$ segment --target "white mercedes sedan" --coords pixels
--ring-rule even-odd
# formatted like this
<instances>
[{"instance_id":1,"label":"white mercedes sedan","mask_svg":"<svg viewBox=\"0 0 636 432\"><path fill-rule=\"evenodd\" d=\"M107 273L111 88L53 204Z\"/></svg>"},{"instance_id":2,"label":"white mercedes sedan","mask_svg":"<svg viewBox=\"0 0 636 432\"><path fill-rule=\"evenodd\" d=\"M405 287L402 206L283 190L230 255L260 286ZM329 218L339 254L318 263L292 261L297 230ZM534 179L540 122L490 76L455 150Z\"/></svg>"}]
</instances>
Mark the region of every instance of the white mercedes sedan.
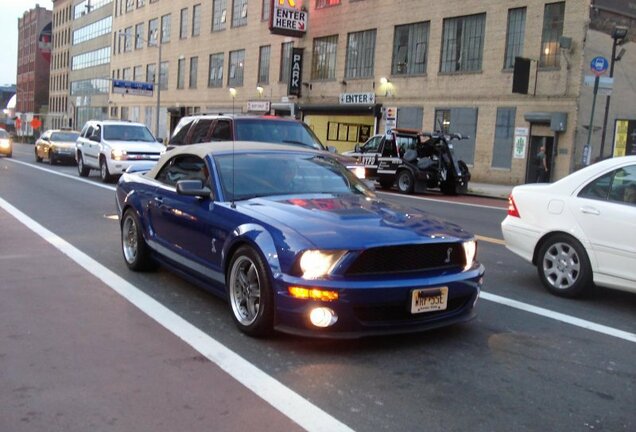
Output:
<instances>
[{"instance_id":1,"label":"white mercedes sedan","mask_svg":"<svg viewBox=\"0 0 636 432\"><path fill-rule=\"evenodd\" d=\"M636 156L624 156L601 161L575 172L552 184L528 184L514 187L509 198L508 214L501 225L506 247L526 260L537 266L539 278L548 290L554 294L566 297L575 297L586 293L595 285L636 293Z\"/></svg>"}]
</instances>

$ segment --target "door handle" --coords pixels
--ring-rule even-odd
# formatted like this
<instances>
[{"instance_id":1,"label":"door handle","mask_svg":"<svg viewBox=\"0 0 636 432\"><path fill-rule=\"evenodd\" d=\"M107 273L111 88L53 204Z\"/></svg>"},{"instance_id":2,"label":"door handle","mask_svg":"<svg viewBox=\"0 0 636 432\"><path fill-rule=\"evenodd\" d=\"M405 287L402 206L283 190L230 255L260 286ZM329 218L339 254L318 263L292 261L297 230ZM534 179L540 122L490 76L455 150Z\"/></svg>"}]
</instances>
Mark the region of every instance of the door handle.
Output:
<instances>
[{"instance_id":1,"label":"door handle","mask_svg":"<svg viewBox=\"0 0 636 432\"><path fill-rule=\"evenodd\" d=\"M585 214L598 215L602 214L601 213L600 211L592 207L581 207L581 212Z\"/></svg>"}]
</instances>

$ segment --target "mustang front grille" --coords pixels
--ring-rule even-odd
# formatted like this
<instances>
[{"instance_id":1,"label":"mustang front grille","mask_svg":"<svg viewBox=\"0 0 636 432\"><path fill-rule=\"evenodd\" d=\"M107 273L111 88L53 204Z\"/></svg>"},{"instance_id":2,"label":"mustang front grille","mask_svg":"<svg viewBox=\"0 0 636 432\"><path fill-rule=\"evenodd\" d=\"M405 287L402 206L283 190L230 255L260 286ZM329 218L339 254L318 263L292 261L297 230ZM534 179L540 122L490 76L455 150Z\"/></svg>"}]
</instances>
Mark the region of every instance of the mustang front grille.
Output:
<instances>
[{"instance_id":1,"label":"mustang front grille","mask_svg":"<svg viewBox=\"0 0 636 432\"><path fill-rule=\"evenodd\" d=\"M439 243L437 244L405 245L373 248L363 251L351 265L345 271L345 276L352 276L385 273L405 273L447 268L460 267L465 266L465 255L461 243Z\"/></svg>"}]
</instances>

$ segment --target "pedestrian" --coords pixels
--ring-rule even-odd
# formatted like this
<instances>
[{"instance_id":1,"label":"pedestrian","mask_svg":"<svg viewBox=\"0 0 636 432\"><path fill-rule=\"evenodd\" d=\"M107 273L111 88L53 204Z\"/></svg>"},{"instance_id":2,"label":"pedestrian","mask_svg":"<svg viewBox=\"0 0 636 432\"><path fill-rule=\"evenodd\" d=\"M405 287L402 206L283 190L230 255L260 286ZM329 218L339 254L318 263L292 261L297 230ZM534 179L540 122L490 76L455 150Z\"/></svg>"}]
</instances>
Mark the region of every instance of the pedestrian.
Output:
<instances>
[{"instance_id":1,"label":"pedestrian","mask_svg":"<svg viewBox=\"0 0 636 432\"><path fill-rule=\"evenodd\" d=\"M547 160L545 151L545 147L542 145L539 149L535 159L536 163L537 173L537 178L536 182L539 183L548 181L548 171Z\"/></svg>"}]
</instances>

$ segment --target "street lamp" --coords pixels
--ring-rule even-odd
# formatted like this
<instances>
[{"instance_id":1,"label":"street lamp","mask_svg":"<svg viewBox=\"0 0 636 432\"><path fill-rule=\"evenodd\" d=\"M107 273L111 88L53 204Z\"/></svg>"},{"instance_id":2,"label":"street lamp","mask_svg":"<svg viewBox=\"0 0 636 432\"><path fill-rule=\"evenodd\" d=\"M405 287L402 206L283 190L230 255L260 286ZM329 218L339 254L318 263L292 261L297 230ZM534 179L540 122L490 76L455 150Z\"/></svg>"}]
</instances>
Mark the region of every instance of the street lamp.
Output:
<instances>
[{"instance_id":1,"label":"street lamp","mask_svg":"<svg viewBox=\"0 0 636 432\"><path fill-rule=\"evenodd\" d=\"M134 36L139 39L148 46L158 48L158 55L157 66L155 72L155 84L157 97L156 102L155 137L159 138L159 132L160 128L159 126L160 112L161 90L161 74L162 52L162 44L160 38L160 34L157 28L154 32L156 37L156 41L154 45L150 45L150 42L146 40L142 37L138 35ZM127 38L133 35L129 33L120 33L120 38L123 37Z\"/></svg>"},{"instance_id":2,"label":"street lamp","mask_svg":"<svg viewBox=\"0 0 636 432\"><path fill-rule=\"evenodd\" d=\"M612 32L611 36L613 40L612 51L610 62L609 78L613 78L614 67L615 61L620 61L625 52L622 48L617 56L616 51L617 45L621 44L625 41L628 32L628 28L623 26L615 26ZM602 159L603 157L606 135L606 130L608 119L611 95L607 94L605 107L601 141L599 158Z\"/></svg>"}]
</instances>

